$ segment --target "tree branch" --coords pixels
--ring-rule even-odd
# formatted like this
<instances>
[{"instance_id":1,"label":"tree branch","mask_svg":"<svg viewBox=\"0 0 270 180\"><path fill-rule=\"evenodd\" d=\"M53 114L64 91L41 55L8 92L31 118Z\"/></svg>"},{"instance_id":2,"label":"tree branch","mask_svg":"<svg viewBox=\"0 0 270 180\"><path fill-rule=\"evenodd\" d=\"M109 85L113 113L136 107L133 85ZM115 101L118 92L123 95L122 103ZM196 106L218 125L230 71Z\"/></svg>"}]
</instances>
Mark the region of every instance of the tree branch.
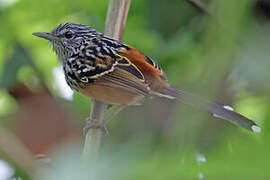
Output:
<instances>
[{"instance_id":1,"label":"tree branch","mask_svg":"<svg viewBox=\"0 0 270 180\"><path fill-rule=\"evenodd\" d=\"M37 161L25 146L21 143L19 139L6 129L0 127L0 146L2 151L8 155L8 157L12 159L18 165L25 170L30 177L34 179L36 179L37 178L35 173L37 168L41 167L41 164L38 162Z\"/></svg>"},{"instance_id":2,"label":"tree branch","mask_svg":"<svg viewBox=\"0 0 270 180\"><path fill-rule=\"evenodd\" d=\"M200 0L186 0L186 1L199 11L202 13L210 15L211 14L206 4L205 4Z\"/></svg>"},{"instance_id":3,"label":"tree branch","mask_svg":"<svg viewBox=\"0 0 270 180\"><path fill-rule=\"evenodd\" d=\"M126 22L131 0L110 0L109 3L107 14L105 27L104 34L111 37L115 39L121 40ZM85 159L90 159L97 158L99 152L101 141L103 134L101 130L102 129L97 129L91 128L86 132L83 155ZM104 119L104 115L107 109L108 105L108 104L93 99L92 102L92 106L90 115L90 119L94 119L98 121L102 121Z\"/></svg>"}]
</instances>

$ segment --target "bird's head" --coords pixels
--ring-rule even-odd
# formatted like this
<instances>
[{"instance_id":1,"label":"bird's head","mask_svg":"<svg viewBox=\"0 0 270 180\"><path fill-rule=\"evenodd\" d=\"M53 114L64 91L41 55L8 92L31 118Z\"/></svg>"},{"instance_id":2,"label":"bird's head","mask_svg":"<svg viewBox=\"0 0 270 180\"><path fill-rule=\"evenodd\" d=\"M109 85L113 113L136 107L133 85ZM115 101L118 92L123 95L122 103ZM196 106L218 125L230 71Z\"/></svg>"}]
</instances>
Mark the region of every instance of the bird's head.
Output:
<instances>
[{"instance_id":1,"label":"bird's head","mask_svg":"<svg viewBox=\"0 0 270 180\"><path fill-rule=\"evenodd\" d=\"M36 32L32 34L34 35L43 38L47 40L52 44L53 48L53 49L56 53L60 61L64 61L70 56L75 53L78 53L80 47L88 41L96 37L102 35L94 29L88 26L80 24L71 23L67 23L65 24L61 24L59 25L54 29L50 32Z\"/></svg>"}]
</instances>

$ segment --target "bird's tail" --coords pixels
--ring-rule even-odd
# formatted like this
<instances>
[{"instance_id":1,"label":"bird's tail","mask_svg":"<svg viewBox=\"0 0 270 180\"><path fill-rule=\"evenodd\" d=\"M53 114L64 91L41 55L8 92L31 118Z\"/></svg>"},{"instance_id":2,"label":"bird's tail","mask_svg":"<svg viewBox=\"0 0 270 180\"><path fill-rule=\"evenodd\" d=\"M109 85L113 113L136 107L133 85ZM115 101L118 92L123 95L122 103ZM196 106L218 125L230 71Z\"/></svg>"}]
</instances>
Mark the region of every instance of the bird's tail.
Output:
<instances>
[{"instance_id":1,"label":"bird's tail","mask_svg":"<svg viewBox=\"0 0 270 180\"><path fill-rule=\"evenodd\" d=\"M182 90L176 87L171 86L162 91L162 94L167 97L175 98L182 102L182 103L190 105L206 111L210 112L216 117L230 121L232 123L252 131L255 132L260 132L261 130L259 126L256 123L240 114L234 111L232 107L215 102L213 102L198 96Z\"/></svg>"}]
</instances>

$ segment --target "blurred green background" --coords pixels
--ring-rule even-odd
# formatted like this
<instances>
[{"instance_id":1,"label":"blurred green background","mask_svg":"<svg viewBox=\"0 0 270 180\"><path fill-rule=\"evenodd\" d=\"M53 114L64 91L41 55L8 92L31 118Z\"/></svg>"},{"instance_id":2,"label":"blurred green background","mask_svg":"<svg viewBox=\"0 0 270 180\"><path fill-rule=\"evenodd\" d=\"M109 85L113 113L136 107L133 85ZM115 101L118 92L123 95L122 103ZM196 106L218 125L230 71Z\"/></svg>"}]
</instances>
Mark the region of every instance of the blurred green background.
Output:
<instances>
[{"instance_id":1,"label":"blurred green background","mask_svg":"<svg viewBox=\"0 0 270 180\"><path fill-rule=\"evenodd\" d=\"M20 178L31 179L31 173L36 174L38 170L40 179L85 179L90 174L91 179L235 179L270 179L269 169L270 137L270 70L270 53L269 49L270 35L270 0L212 0L204 1L212 15L200 12L185 0L132 0L124 35L123 42L132 45L154 59L166 71L170 83L205 97L233 106L236 111L256 121L262 127L262 133L256 134L242 129L199 110L162 98L146 99L142 106L129 107L108 123L109 135L103 139L99 161L92 164L84 164L80 162L83 141L82 128L89 113L91 105L90 99L76 92L72 94L63 79L60 65L48 42L30 35L37 31L50 31L60 23L75 22L89 25L100 31L103 31L108 2L99 0L60 1L48 0L44 1L24 0L0 0L0 85L0 175L0 179ZM42 161L50 161L46 167L41 166L30 172L24 167L28 162L22 158L26 154L39 158L45 154L49 159L41 158ZM8 174L4 173L2 166L9 169Z\"/></svg>"}]
</instances>

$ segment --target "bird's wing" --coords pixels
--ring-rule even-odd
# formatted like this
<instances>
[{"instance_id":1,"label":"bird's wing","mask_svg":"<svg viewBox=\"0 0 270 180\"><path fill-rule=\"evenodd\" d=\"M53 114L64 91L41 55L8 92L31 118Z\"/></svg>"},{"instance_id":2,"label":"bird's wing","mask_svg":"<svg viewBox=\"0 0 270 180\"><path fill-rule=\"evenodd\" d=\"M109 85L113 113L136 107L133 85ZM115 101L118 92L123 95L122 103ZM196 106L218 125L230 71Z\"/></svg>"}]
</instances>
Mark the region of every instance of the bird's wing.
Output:
<instances>
[{"instance_id":1,"label":"bird's wing","mask_svg":"<svg viewBox=\"0 0 270 180\"><path fill-rule=\"evenodd\" d=\"M71 69L78 84L81 88L83 88L90 84L102 84L106 86L114 87L134 92L145 95L149 93L149 88L145 81L144 75L140 71L137 67L126 58L122 56L115 54L114 58L110 57L102 58L94 57L96 58L91 59L91 57L85 57L74 61L74 64L71 64Z\"/></svg>"},{"instance_id":2,"label":"bird's wing","mask_svg":"<svg viewBox=\"0 0 270 180\"><path fill-rule=\"evenodd\" d=\"M121 59L119 60L117 65L115 66L113 71L99 78L100 79L96 82L102 81L109 82L107 83L111 85L109 86L119 86L127 90L132 91L139 92L139 93L144 95L148 95L150 90L148 86L145 82L144 76L136 66L130 62L127 58L121 57Z\"/></svg>"},{"instance_id":3,"label":"bird's wing","mask_svg":"<svg viewBox=\"0 0 270 180\"><path fill-rule=\"evenodd\" d=\"M125 57L138 68L145 77L146 81L146 82L150 84L153 79L158 77L162 79L163 80L167 80L167 76L166 75L158 65L150 58L146 56L142 53L136 49L130 46L126 46L129 48L123 48L118 51L118 52L120 55Z\"/></svg>"}]
</instances>

